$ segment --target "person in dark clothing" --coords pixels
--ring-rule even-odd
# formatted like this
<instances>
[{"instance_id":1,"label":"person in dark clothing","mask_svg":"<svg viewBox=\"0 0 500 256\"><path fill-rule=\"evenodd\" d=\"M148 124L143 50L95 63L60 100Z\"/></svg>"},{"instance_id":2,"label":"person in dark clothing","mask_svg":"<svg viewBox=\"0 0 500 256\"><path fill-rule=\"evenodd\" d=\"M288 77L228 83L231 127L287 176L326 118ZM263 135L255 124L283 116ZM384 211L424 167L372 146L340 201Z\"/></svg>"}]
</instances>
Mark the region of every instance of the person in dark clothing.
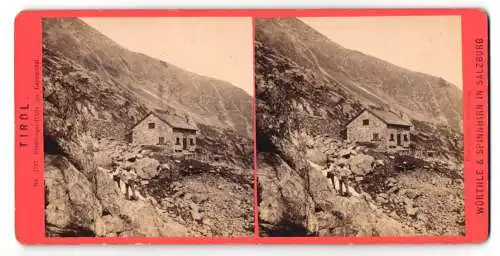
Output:
<instances>
[{"instance_id":1,"label":"person in dark clothing","mask_svg":"<svg viewBox=\"0 0 500 256\"><path fill-rule=\"evenodd\" d=\"M336 188L336 184L335 179L336 177L338 181L340 177L339 178L337 167L332 163L330 163L327 172L327 178L329 178L331 180L333 188L335 192L338 192L338 189Z\"/></svg>"},{"instance_id":2,"label":"person in dark clothing","mask_svg":"<svg viewBox=\"0 0 500 256\"><path fill-rule=\"evenodd\" d=\"M116 182L119 189L121 189L121 180L120 176L121 170L120 166L116 163L113 163L112 166L113 170L112 173L113 181L115 181Z\"/></svg>"}]
</instances>

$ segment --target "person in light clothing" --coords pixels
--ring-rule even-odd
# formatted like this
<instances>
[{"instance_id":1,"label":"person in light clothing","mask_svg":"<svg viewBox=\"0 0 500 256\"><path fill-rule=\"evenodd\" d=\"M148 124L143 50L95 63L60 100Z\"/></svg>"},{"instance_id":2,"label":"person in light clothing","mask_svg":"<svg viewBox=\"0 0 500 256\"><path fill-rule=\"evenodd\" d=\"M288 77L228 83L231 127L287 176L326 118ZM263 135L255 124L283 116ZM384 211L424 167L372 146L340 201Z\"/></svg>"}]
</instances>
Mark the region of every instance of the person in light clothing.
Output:
<instances>
[{"instance_id":1,"label":"person in light clothing","mask_svg":"<svg viewBox=\"0 0 500 256\"><path fill-rule=\"evenodd\" d=\"M125 183L126 193L126 199L130 200L133 199L137 198L136 195L135 187L137 178L137 175L133 167L128 167L121 172L120 179ZM130 189L132 193L132 197L129 196L129 189Z\"/></svg>"},{"instance_id":2,"label":"person in light clothing","mask_svg":"<svg viewBox=\"0 0 500 256\"><path fill-rule=\"evenodd\" d=\"M340 168L339 171L340 180L339 185L339 191L340 195L344 195L349 196L350 194L349 189L348 178L351 174L352 173L347 164L341 163L339 165ZM344 194L343 187L345 188L345 192Z\"/></svg>"}]
</instances>

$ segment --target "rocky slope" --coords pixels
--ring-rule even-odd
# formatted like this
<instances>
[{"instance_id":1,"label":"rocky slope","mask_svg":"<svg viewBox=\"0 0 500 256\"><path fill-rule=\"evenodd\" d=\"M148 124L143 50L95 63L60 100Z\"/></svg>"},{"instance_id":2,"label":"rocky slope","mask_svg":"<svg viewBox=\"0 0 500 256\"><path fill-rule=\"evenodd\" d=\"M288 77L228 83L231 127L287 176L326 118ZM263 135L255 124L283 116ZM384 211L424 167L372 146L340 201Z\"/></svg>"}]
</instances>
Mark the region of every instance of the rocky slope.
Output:
<instances>
[{"instance_id":1,"label":"rocky slope","mask_svg":"<svg viewBox=\"0 0 500 256\"><path fill-rule=\"evenodd\" d=\"M457 126L461 119L461 93L457 88L437 78L403 69L372 57L346 49L332 42L297 19L257 19L255 33L257 126L259 221L263 236L312 235L330 236L335 235L348 236L442 234L459 235L463 233L463 186L455 181L461 179L463 156L461 145L461 135ZM414 124L412 140L417 151L433 150L435 155L417 168L409 168L406 163L402 166L396 159L397 155L374 151L364 146L345 145L345 125L364 108L369 106L405 114ZM364 164L363 170L370 169L371 163L381 161L385 163L388 172L359 173L364 179L355 183L363 188L357 196L344 197L334 193L332 184L322 171L328 156L348 150L354 152L351 165ZM406 194L399 196L395 188L391 192L383 191L400 185L426 195L414 202L415 197L406 199ZM447 204L443 202L445 194L453 194L453 199ZM388 178L395 179L390 188L384 185ZM434 211L437 205L449 211Z\"/></svg>"},{"instance_id":2,"label":"rocky slope","mask_svg":"<svg viewBox=\"0 0 500 256\"><path fill-rule=\"evenodd\" d=\"M251 106L251 98L246 94L239 97L240 90L223 83L191 74L176 68L164 68L166 64L139 54L128 52L76 19L53 20L48 19L44 21L43 56L44 119L46 236L145 236L149 237L218 236L245 236L253 234L248 226L253 222L252 187L252 143L247 134L247 118L252 118L245 105ZM192 169L190 161L172 159L157 149L137 148L129 144L125 138L131 127L154 107L153 100L140 93L141 87L133 82L143 78L146 84L141 84L146 90L152 86L144 76L151 75L150 79L155 79L152 74L140 73L156 69L156 77L170 74L182 77L190 76L190 80L175 81L162 77L163 81L184 88L171 89L180 93L191 88L198 99L189 111L180 102L164 108L173 115L187 118L198 126L201 133L199 150L207 158L200 161L194 172L180 172ZM140 178L139 200L126 200L123 193L114 182L109 172L113 160L125 165L134 165ZM207 121L198 118L197 105L217 116ZM127 70L122 73L108 73L115 68L120 69L126 66ZM124 58L121 64L113 62L118 58ZM232 104L226 99L239 99ZM215 98L211 91L220 91ZM88 61L93 58L94 62L92 68Z\"/></svg>"}]
</instances>

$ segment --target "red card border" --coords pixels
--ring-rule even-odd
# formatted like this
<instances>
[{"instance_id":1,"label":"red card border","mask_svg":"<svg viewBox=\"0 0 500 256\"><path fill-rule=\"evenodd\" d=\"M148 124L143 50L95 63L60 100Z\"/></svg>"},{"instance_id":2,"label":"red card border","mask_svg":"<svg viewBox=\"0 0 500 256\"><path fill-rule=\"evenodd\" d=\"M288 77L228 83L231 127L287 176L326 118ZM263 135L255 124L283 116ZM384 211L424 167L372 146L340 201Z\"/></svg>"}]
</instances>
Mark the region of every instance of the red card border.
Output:
<instances>
[{"instance_id":1,"label":"red card border","mask_svg":"<svg viewBox=\"0 0 500 256\"><path fill-rule=\"evenodd\" d=\"M15 21L15 190L16 239L22 244L229 244L355 244L392 243L397 244L420 243L474 243L486 241L489 235L489 90L489 64L488 17L484 10L478 9L332 9L260 10L191 10L27 10L18 14ZM43 146L43 112L41 70L41 19L53 17L244 17L250 18L336 16L428 16L430 15L460 15L462 24L462 42L463 76L465 170L464 174L465 196L466 235L453 237L445 236L354 237L258 237L258 207L254 203L255 232L253 237L221 238L197 238L193 237L171 238L89 238L82 237L66 238L45 238L44 229ZM484 47L482 84L478 84L478 58L475 43L476 38L482 38ZM38 135L36 142L40 150L38 154L33 154L34 146L21 147L20 143L26 142L26 136L31 139ZM475 108L479 105L483 106L486 119L483 124L477 125ZM485 191L483 200L476 200L476 181L481 178ZM475 139L481 137L483 152L477 152ZM476 215L476 204L483 204L484 214ZM484 91L484 97L479 98L474 97L479 89ZM484 134L480 136L475 133L476 128L484 128ZM254 149L254 178L256 178L256 158ZM29 103L29 112L20 108ZM22 120L23 114L27 112L29 120ZM33 167L34 160L38 162L39 169ZM36 110L39 115L36 121L33 116ZM256 184L254 184L254 198L256 203ZM476 162L480 159L486 160L482 165ZM254 119L254 139L255 137L255 117ZM22 130L25 125L30 128ZM37 59L40 65L34 64ZM38 82L39 87L33 89ZM482 173L475 172L482 169Z\"/></svg>"}]
</instances>

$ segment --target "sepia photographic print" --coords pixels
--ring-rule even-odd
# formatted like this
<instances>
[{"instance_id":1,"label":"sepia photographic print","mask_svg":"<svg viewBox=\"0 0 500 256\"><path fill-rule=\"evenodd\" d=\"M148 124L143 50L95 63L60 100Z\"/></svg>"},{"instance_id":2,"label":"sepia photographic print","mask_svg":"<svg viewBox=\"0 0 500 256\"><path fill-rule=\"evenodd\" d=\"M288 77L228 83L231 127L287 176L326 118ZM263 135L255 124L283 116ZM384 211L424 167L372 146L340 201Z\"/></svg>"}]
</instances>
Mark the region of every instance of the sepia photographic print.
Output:
<instances>
[{"instance_id":1,"label":"sepia photographic print","mask_svg":"<svg viewBox=\"0 0 500 256\"><path fill-rule=\"evenodd\" d=\"M460 16L400 16L358 17L260 18L255 19L255 43L256 129L258 185L259 234L264 237L317 236L465 236L463 169L464 165L463 132L461 30Z\"/></svg>"},{"instance_id":2,"label":"sepia photographic print","mask_svg":"<svg viewBox=\"0 0 500 256\"><path fill-rule=\"evenodd\" d=\"M251 18L197 18L193 17L169 18L44 18L42 31L45 169L45 235L49 237L248 237L254 234L253 187L253 47Z\"/></svg>"}]
</instances>

